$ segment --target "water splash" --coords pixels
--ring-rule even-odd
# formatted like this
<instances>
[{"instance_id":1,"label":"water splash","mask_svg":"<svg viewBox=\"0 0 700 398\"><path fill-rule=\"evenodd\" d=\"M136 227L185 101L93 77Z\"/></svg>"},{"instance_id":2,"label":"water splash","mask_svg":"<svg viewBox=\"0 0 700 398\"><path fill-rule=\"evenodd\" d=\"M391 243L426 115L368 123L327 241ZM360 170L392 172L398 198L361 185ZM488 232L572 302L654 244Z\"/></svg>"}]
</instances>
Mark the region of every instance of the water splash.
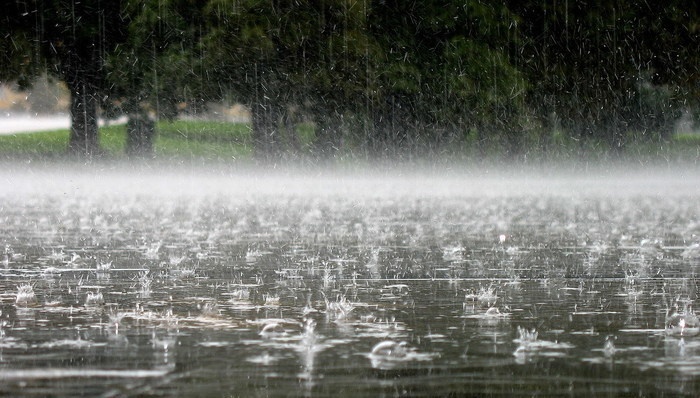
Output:
<instances>
[{"instance_id":1,"label":"water splash","mask_svg":"<svg viewBox=\"0 0 700 398\"><path fill-rule=\"evenodd\" d=\"M28 284L23 284L18 286L17 287L17 293L15 301L16 304L23 307L32 306L37 304L36 296L32 285Z\"/></svg>"},{"instance_id":2,"label":"water splash","mask_svg":"<svg viewBox=\"0 0 700 398\"><path fill-rule=\"evenodd\" d=\"M698 335L700 332L700 321L695 313L689 307L686 310L674 313L667 318L665 330L666 334L674 336L688 337Z\"/></svg>"}]
</instances>

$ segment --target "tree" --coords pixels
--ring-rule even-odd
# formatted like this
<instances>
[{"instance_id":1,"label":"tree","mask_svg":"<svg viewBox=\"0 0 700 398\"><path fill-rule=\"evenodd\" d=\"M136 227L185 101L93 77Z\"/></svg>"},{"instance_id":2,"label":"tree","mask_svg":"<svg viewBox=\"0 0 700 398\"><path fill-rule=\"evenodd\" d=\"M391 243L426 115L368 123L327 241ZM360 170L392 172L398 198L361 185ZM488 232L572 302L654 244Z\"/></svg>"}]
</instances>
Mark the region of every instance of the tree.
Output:
<instances>
[{"instance_id":1,"label":"tree","mask_svg":"<svg viewBox=\"0 0 700 398\"><path fill-rule=\"evenodd\" d=\"M277 150L279 134L279 123L284 104L291 93L286 90L291 85L282 83L285 77L285 65L282 60L285 50L275 42L280 38L276 33L285 24L281 20L286 7L273 2L242 1L235 4L225 1L213 0L207 5L206 12L209 29L203 41L204 48L203 55L206 68L209 72L208 91L219 98L232 98L251 107L254 147L257 155L267 157Z\"/></svg>"},{"instance_id":2,"label":"tree","mask_svg":"<svg viewBox=\"0 0 700 398\"><path fill-rule=\"evenodd\" d=\"M122 1L78 2L66 0L35 0L31 1L11 1L5 6L0 38L0 44L5 55L0 62L0 80L16 79L27 87L39 73L46 71L65 81L71 96L71 133L68 147L70 152L89 157L99 154L97 112L104 90L105 64L106 55L126 37L125 24L119 17Z\"/></svg>"},{"instance_id":3,"label":"tree","mask_svg":"<svg viewBox=\"0 0 700 398\"><path fill-rule=\"evenodd\" d=\"M155 132L154 118L172 119L182 111L191 111L200 109L204 106L201 86L206 72L201 68L200 36L204 30L202 12L206 1L172 0L155 1L125 1L120 17L126 22L127 34L126 40L107 56L107 78L110 88L110 96L105 105L111 116L122 114L128 115L126 151L128 155L136 157L152 157Z\"/></svg>"},{"instance_id":4,"label":"tree","mask_svg":"<svg viewBox=\"0 0 700 398\"><path fill-rule=\"evenodd\" d=\"M385 1L373 3L370 19L371 34L381 42L383 58L378 64L380 100L376 105L375 124L375 146L381 150L389 144L399 142L417 142L423 147L450 145L463 136L465 131L475 130L484 138L491 136L502 136L510 148L515 147L520 134L518 120L523 111L525 79L508 55L517 38L518 19L500 3L437 0L419 2Z\"/></svg>"},{"instance_id":5,"label":"tree","mask_svg":"<svg viewBox=\"0 0 700 398\"><path fill-rule=\"evenodd\" d=\"M256 155L273 159L284 152L300 150L293 120L294 111L314 123L316 151L330 157L341 148L354 146L377 156L407 147L419 152L423 146L439 149L470 137L476 142L501 142L508 153L517 154L533 112L542 126L557 124L575 139L604 141L619 149L630 136L653 140L668 138L674 120L684 108L698 109L700 65L700 5L674 0L663 5L629 0L598 0L591 3L514 1L284 0L182 0L122 1L12 0L0 18L0 80L16 80L24 87L45 70L66 82L71 92L71 152L89 156L99 153L96 112L99 106L107 114L123 113L129 116L127 153L146 156L153 151L154 118L171 118L183 111L202 109L209 100L229 100L250 106Z\"/></svg>"},{"instance_id":6,"label":"tree","mask_svg":"<svg viewBox=\"0 0 700 398\"><path fill-rule=\"evenodd\" d=\"M581 142L592 139L607 142L612 148L621 148L630 137L639 140L655 140L668 138L674 121L684 106L697 107L698 51L700 41L698 23L698 4L694 2L674 1L658 3L623 0L600 0L592 3L568 2L509 2L510 9L521 17L524 42L522 48L520 66L530 83L529 101L545 123L555 118L568 133Z\"/></svg>"},{"instance_id":7,"label":"tree","mask_svg":"<svg viewBox=\"0 0 700 398\"><path fill-rule=\"evenodd\" d=\"M214 91L220 90L220 97L230 96L251 107L253 120L252 126L256 153L263 157L274 157L286 150L295 150L295 134L290 125L289 109L296 107L316 124L316 151L329 156L342 145L341 125L345 116L365 107L368 90L368 61L378 50L367 34L366 24L367 2L344 0L322 1L283 1L267 2L251 0L238 2L234 5L227 1L211 0L208 7L209 31L205 39L203 55L209 72L209 80L215 84Z\"/></svg>"},{"instance_id":8,"label":"tree","mask_svg":"<svg viewBox=\"0 0 700 398\"><path fill-rule=\"evenodd\" d=\"M521 112L524 79L506 56L514 18L504 7L471 2L447 1L410 2L396 1L278 1L274 2L242 1L232 5L228 2L214 0L209 2L208 10L210 30L205 39L204 56L216 87L235 94L237 99L250 105L253 112L253 132L258 153L279 153L287 135L283 121L290 104L300 106L316 125L316 151L332 155L348 138L375 155L381 155L405 145L416 147L425 142L440 142L445 136L434 133L456 126L487 125L486 120L496 118L515 120Z\"/></svg>"}]
</instances>

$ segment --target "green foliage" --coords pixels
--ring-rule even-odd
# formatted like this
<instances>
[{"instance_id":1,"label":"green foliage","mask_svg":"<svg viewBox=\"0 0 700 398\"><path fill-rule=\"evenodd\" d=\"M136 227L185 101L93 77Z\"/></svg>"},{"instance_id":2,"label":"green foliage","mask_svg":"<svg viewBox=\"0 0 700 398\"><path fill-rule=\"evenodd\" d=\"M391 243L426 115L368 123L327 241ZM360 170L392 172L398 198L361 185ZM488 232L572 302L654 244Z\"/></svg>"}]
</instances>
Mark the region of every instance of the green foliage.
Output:
<instances>
[{"instance_id":1,"label":"green foliage","mask_svg":"<svg viewBox=\"0 0 700 398\"><path fill-rule=\"evenodd\" d=\"M456 37L449 41L444 51L445 69L445 96L451 100L444 108L453 115L468 112L472 113L471 124L487 124L503 116L502 109L517 108L523 97L526 85L524 79L519 71L509 63L508 59L502 52L493 50L484 44L462 37Z\"/></svg>"},{"instance_id":2,"label":"green foliage","mask_svg":"<svg viewBox=\"0 0 700 398\"><path fill-rule=\"evenodd\" d=\"M111 85L110 101L105 104L111 114L149 113L168 119L174 118L181 110L179 106L185 103L187 111L195 111L202 107L201 73L205 73L200 67L199 41L204 22L201 12L204 2L184 0L167 0L163 1L126 1L120 17L128 21L128 40L107 56L108 78Z\"/></svg>"},{"instance_id":3,"label":"green foliage","mask_svg":"<svg viewBox=\"0 0 700 398\"><path fill-rule=\"evenodd\" d=\"M304 152L308 152L312 151L314 147L314 143L316 139L315 129L313 125L308 123L303 123L296 126L296 132L299 138L300 144L300 149Z\"/></svg>"},{"instance_id":4,"label":"green foliage","mask_svg":"<svg viewBox=\"0 0 700 398\"><path fill-rule=\"evenodd\" d=\"M695 2L674 1L663 3L656 3L613 0L591 4L579 2L556 2L512 1L507 4L513 12L522 16L521 68L531 85L527 96L529 102L544 121L552 114L558 115L563 129L569 134L580 139L606 140L610 146L622 146L631 139L651 140L668 139L674 122L684 107L698 108L698 97L697 87L699 54L697 50L700 40L697 24L699 5Z\"/></svg>"}]
</instances>

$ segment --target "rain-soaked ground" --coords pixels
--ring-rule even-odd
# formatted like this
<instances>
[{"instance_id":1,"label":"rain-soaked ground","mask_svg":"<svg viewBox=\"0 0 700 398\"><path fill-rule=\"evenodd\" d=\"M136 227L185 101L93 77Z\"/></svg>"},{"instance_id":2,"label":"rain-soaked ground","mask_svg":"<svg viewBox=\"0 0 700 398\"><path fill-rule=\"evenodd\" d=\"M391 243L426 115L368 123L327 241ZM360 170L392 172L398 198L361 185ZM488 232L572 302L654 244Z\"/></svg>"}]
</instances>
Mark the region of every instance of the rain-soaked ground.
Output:
<instances>
[{"instance_id":1,"label":"rain-soaked ground","mask_svg":"<svg viewBox=\"0 0 700 398\"><path fill-rule=\"evenodd\" d=\"M270 174L175 172L130 176L99 168L78 172L16 168L1 175L0 210L2 263L0 267L0 393L10 396L44 395L87 396L421 396L548 395L599 396L698 395L700 386L700 326L694 315L700 260L700 178L676 174L593 177L480 177L478 173L370 176Z\"/></svg>"}]
</instances>

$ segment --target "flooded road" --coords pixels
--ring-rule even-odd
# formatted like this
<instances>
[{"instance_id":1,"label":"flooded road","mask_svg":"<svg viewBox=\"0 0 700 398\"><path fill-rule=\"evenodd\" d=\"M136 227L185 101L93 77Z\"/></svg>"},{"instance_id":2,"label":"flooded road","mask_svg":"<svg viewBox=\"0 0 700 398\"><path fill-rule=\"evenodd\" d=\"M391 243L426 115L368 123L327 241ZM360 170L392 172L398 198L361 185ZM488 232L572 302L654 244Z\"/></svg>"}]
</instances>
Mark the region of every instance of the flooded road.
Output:
<instances>
[{"instance_id":1,"label":"flooded road","mask_svg":"<svg viewBox=\"0 0 700 398\"><path fill-rule=\"evenodd\" d=\"M4 190L0 195L2 260L0 275L0 392L13 396L120 396L124 395L273 396L616 395L698 395L700 382L700 324L694 314L700 251L700 180L686 176L556 177L488 176L471 174L315 175L180 172L127 175L107 170L88 172L17 170L2 175Z\"/></svg>"}]
</instances>

